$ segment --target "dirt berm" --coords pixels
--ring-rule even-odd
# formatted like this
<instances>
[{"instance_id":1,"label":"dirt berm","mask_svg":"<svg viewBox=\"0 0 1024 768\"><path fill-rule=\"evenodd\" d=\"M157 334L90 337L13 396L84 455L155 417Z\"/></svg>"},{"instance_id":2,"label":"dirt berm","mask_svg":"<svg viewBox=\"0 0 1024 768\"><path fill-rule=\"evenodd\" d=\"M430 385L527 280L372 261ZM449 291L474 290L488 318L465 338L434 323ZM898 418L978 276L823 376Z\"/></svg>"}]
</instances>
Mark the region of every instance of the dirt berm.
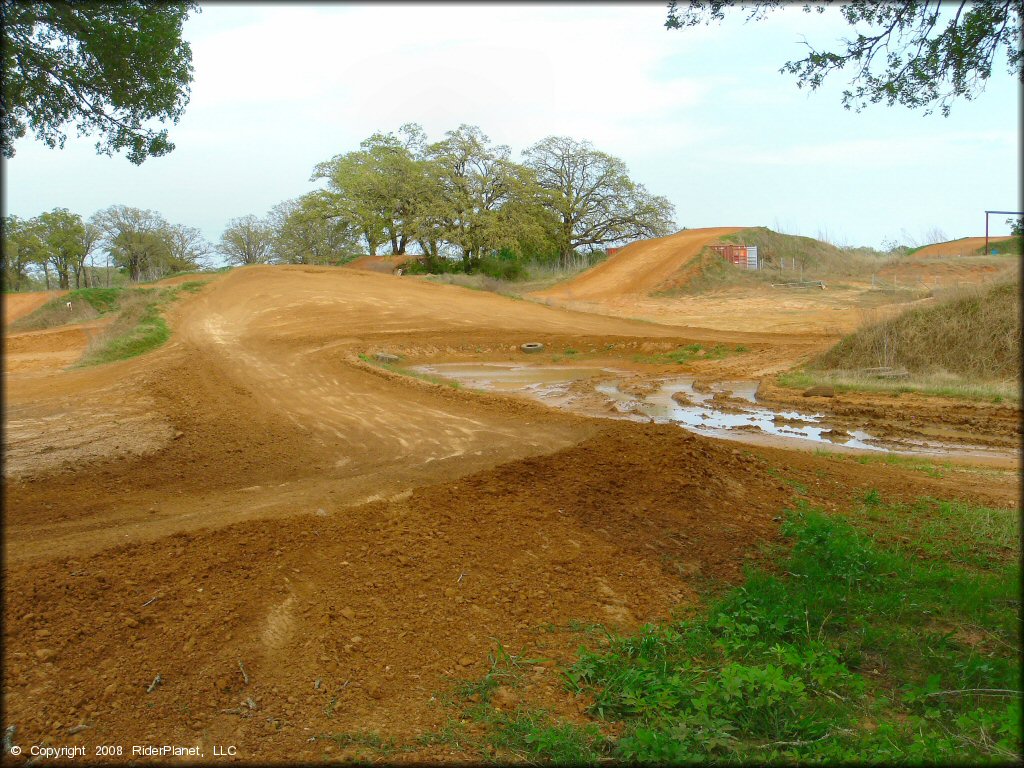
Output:
<instances>
[{"instance_id":1,"label":"dirt berm","mask_svg":"<svg viewBox=\"0 0 1024 768\"><path fill-rule=\"evenodd\" d=\"M734 448L689 434L675 427L613 422L591 439L553 454L516 461L457 481L419 489L396 499L347 508L332 506L281 521L257 521L105 550L92 556L28 563L8 571L5 608L6 716L24 742L151 743L235 744L250 759L309 758L320 753L310 736L364 730L409 738L441 724L446 714L432 698L450 689L452 679L482 674L487 652L499 641L510 651L538 643L538 627L577 620L629 627L667 615L672 606L693 600L688 577L738 577L745 555L777 530L772 521L788 495L779 482ZM570 704L553 674L535 674L522 694L560 708ZM550 633L544 655L566 659L579 641L578 636ZM69 739L66 731L83 723L90 728Z\"/></svg>"}]
</instances>

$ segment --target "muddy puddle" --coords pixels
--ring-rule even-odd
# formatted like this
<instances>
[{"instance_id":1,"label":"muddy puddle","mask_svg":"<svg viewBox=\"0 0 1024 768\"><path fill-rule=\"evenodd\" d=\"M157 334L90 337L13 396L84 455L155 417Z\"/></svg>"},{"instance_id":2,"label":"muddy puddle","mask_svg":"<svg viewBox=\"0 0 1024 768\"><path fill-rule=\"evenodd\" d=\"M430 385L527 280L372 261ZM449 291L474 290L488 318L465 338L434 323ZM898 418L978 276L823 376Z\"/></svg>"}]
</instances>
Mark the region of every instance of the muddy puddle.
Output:
<instances>
[{"instance_id":1,"label":"muddy puddle","mask_svg":"<svg viewBox=\"0 0 1024 768\"><path fill-rule=\"evenodd\" d=\"M457 381L463 386L487 391L526 394L554 407L564 408L588 415L678 424L685 429L710 436L761 444L777 444L781 441L797 441L808 448L814 444L831 449L948 456L993 456L1005 453L984 447L923 440L886 439L863 430L842 428L829 424L827 415L816 412L771 410L757 402L757 381L722 381L697 388L693 377L680 376L652 379L612 368L576 366L530 365L511 363L439 363L413 367L416 371Z\"/></svg>"}]
</instances>

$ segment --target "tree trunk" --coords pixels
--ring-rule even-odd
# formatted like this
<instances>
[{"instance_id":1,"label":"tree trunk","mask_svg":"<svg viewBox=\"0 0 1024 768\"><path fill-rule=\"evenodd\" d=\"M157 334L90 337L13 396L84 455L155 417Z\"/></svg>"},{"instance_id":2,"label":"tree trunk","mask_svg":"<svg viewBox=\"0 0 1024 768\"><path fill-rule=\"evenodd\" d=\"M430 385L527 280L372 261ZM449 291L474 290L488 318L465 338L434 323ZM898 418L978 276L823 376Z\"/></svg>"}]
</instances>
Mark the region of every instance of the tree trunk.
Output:
<instances>
[{"instance_id":1,"label":"tree trunk","mask_svg":"<svg viewBox=\"0 0 1024 768\"><path fill-rule=\"evenodd\" d=\"M43 265L46 284L46 289L47 291L51 290L50 277L48 267L44 261Z\"/></svg>"}]
</instances>

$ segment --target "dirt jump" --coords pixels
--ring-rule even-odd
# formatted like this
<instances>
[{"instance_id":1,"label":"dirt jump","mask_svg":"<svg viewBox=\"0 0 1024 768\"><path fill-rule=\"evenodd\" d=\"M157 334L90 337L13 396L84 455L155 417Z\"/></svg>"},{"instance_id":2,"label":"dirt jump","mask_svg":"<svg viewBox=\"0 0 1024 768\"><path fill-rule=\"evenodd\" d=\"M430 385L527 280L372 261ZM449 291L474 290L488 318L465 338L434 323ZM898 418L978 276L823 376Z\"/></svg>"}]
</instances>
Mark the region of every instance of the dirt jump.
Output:
<instances>
[{"instance_id":1,"label":"dirt jump","mask_svg":"<svg viewBox=\"0 0 1024 768\"><path fill-rule=\"evenodd\" d=\"M540 359L521 350L527 341L544 344L547 365L585 355L588 365L653 376L672 367L649 359L685 344L729 345L730 358L696 364L694 376L753 377L791 363L829 343L823 335L643 322L359 269L258 265L221 274L168 308L171 341L141 357L90 368L5 366L4 642L5 718L22 744L119 744L196 744L208 758L217 744L232 744L243 762L298 762L352 756L331 733L383 733L403 745L403 761L475 760L457 746L421 740L450 717L442 700L459 680L479 678L496 643L538 659L503 707L525 703L582 722L578 702L565 690L556 665L572 658L581 640L565 626L596 623L627 631L697 603L696 585L705 578L735 582L778 533L778 516L793 494L778 472L806 487L808 501L833 509L869 487L895 499L926 495L1011 505L1019 492L1016 472L965 472L933 477L879 464L830 463L810 450L714 439L640 416L610 412L604 418L546 405L533 396L480 390L409 371L418 364L458 361L519 367ZM646 291L728 228L687 231L662 240L681 247L668 264L655 257L661 241L632 246L553 294L602 297L616 290ZM911 431L961 415L964 430L989 435L994 446L1015 446L1016 406L904 401L901 414L879 399L846 401L850 418L902 419ZM20 355L60 353L62 341L16 333L6 342ZM376 362L382 352L401 359L401 368ZM125 753L108 757L115 762L141 761Z\"/></svg>"},{"instance_id":2,"label":"dirt jump","mask_svg":"<svg viewBox=\"0 0 1024 768\"><path fill-rule=\"evenodd\" d=\"M670 279L689 262L695 258L705 246L717 241L722 236L741 231L743 227L719 227L687 230L665 237L639 241L626 246L594 268L547 291L539 292L536 296L585 301L615 298L632 294L647 295Z\"/></svg>"},{"instance_id":3,"label":"dirt jump","mask_svg":"<svg viewBox=\"0 0 1024 768\"><path fill-rule=\"evenodd\" d=\"M966 237L957 240L927 245L914 252L912 256L919 257L952 256L966 256L982 252L987 239L983 237ZM1013 239L1012 236L995 236L988 239L991 250L999 250L999 243Z\"/></svg>"}]
</instances>

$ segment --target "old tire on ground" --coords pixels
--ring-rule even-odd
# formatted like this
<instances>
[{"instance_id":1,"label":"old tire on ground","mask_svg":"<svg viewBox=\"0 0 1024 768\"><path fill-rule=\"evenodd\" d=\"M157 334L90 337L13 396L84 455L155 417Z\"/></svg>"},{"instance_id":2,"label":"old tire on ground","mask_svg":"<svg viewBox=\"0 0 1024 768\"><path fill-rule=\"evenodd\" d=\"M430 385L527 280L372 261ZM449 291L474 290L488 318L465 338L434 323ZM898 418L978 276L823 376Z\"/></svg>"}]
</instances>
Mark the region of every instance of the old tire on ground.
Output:
<instances>
[{"instance_id":1,"label":"old tire on ground","mask_svg":"<svg viewBox=\"0 0 1024 768\"><path fill-rule=\"evenodd\" d=\"M533 342L529 342L521 345L520 348L522 352L527 353L535 353L543 351L544 347L543 343Z\"/></svg>"}]
</instances>

